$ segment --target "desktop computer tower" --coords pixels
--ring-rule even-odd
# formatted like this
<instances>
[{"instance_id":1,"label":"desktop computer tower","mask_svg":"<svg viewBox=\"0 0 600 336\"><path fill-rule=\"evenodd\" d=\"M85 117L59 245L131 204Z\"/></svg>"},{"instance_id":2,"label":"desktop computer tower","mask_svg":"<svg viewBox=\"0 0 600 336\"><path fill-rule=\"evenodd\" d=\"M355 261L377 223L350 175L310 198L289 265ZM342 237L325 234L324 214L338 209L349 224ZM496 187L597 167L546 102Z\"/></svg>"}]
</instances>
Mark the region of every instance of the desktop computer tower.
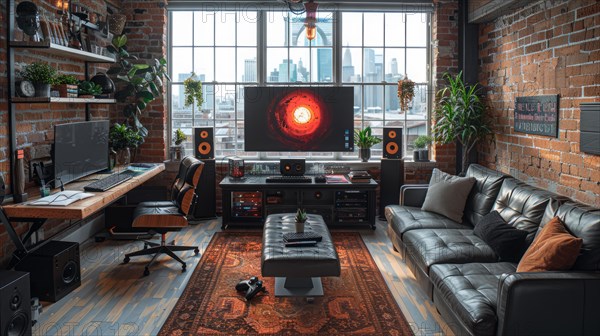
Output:
<instances>
[{"instance_id":1,"label":"desktop computer tower","mask_svg":"<svg viewBox=\"0 0 600 336\"><path fill-rule=\"evenodd\" d=\"M30 274L25 272L11 271L0 270L0 335L7 335L32 336L30 288Z\"/></svg>"},{"instance_id":2,"label":"desktop computer tower","mask_svg":"<svg viewBox=\"0 0 600 336\"><path fill-rule=\"evenodd\" d=\"M215 159L201 159L204 164L203 170L196 188L197 197L195 206L191 219L207 219L216 217L216 163Z\"/></svg>"},{"instance_id":3,"label":"desktop computer tower","mask_svg":"<svg viewBox=\"0 0 600 336\"><path fill-rule=\"evenodd\" d=\"M28 255L15 267L16 270L29 272L31 283L31 295L38 298L43 301L56 302L81 285L79 244L75 242L50 241Z\"/></svg>"}]
</instances>

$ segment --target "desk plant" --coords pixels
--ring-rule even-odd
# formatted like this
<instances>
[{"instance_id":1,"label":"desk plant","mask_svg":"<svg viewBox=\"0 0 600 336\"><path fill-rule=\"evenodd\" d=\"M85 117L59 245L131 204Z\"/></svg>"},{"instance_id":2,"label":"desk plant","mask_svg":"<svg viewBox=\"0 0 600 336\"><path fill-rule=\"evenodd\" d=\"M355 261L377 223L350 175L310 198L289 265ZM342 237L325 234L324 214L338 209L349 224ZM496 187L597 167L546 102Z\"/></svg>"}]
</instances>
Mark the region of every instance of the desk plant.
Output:
<instances>
[{"instance_id":1,"label":"desk plant","mask_svg":"<svg viewBox=\"0 0 600 336\"><path fill-rule=\"evenodd\" d=\"M50 97L50 88L53 83L56 76L56 70L51 66L47 63L41 62L34 62L34 63L27 65L24 69L22 73L23 78L33 84L35 88L35 97Z\"/></svg>"},{"instance_id":2,"label":"desk plant","mask_svg":"<svg viewBox=\"0 0 600 336\"><path fill-rule=\"evenodd\" d=\"M297 233L301 233L304 232L304 227L308 217L307 213L304 209L298 208L295 217L295 229Z\"/></svg>"},{"instance_id":3,"label":"desk plant","mask_svg":"<svg viewBox=\"0 0 600 336\"><path fill-rule=\"evenodd\" d=\"M136 148L143 143L143 138L139 132L127 125L123 124L115 123L111 128L109 132L109 140L110 146L117 154L117 164L128 165L131 161L131 155L130 148Z\"/></svg>"},{"instance_id":4,"label":"desk plant","mask_svg":"<svg viewBox=\"0 0 600 336\"><path fill-rule=\"evenodd\" d=\"M361 130L355 129L354 138L355 145L360 148L359 155L363 162L368 162L371 155L371 147L381 142L382 140L376 136L372 135L372 131L370 127L366 127L365 129Z\"/></svg>"},{"instance_id":5,"label":"desk plant","mask_svg":"<svg viewBox=\"0 0 600 336\"><path fill-rule=\"evenodd\" d=\"M465 174L467 169L469 154L479 141L488 138L492 133L492 128L489 122L485 117L486 107L480 95L480 87L478 84L470 85L466 85L462 78L462 71L455 76L455 77L447 73L443 76L448 82L448 86L442 89L438 93L438 100L434 115L435 123L433 127L435 139L441 143L446 144L456 142L460 143L463 149L462 154L462 174Z\"/></svg>"},{"instance_id":6,"label":"desk plant","mask_svg":"<svg viewBox=\"0 0 600 336\"><path fill-rule=\"evenodd\" d=\"M184 157L185 153L185 149L182 145L182 144L186 139L187 141L187 137L185 134L181 129L177 129L174 133L173 136L173 140L174 144L172 147L172 160L177 161L179 161Z\"/></svg>"},{"instance_id":7,"label":"desk plant","mask_svg":"<svg viewBox=\"0 0 600 336\"><path fill-rule=\"evenodd\" d=\"M425 135L420 135L415 139L413 143L415 149L413 153L413 160L416 162L421 161L425 162L429 161L429 151L428 146L432 143L433 139L431 136Z\"/></svg>"}]
</instances>

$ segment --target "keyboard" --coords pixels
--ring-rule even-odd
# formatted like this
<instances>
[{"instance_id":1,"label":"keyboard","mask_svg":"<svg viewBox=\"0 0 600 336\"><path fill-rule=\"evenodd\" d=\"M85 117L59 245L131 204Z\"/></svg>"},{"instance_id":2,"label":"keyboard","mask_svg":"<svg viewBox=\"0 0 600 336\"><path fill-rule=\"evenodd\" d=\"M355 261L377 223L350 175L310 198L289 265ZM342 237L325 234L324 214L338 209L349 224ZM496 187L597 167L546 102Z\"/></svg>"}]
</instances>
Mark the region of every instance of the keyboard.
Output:
<instances>
[{"instance_id":1,"label":"keyboard","mask_svg":"<svg viewBox=\"0 0 600 336\"><path fill-rule=\"evenodd\" d=\"M102 192L106 191L134 177L138 173L131 171L127 170L120 173L115 173L84 186L84 191Z\"/></svg>"},{"instance_id":2,"label":"keyboard","mask_svg":"<svg viewBox=\"0 0 600 336\"><path fill-rule=\"evenodd\" d=\"M266 183L312 183L312 178L307 176L268 176L266 179Z\"/></svg>"}]
</instances>

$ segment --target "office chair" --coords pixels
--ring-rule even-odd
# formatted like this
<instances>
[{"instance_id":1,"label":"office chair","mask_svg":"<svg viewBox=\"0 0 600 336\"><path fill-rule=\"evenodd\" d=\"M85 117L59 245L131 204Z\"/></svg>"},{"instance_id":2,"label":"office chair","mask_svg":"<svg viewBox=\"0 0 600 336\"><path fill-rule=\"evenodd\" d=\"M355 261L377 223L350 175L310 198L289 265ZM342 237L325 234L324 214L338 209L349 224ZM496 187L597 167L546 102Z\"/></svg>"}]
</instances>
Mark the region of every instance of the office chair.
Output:
<instances>
[{"instance_id":1,"label":"office chair","mask_svg":"<svg viewBox=\"0 0 600 336\"><path fill-rule=\"evenodd\" d=\"M150 230L161 234L161 240L160 244L145 242L144 249L134 252L126 254L123 263L125 264L130 261L130 257L155 254L151 260L145 267L144 272L144 276L150 275L149 268L156 260L159 255L166 254L181 263L182 267L182 272L186 272L186 263L181 260L174 252L192 250L197 256L199 252L198 246L178 246L166 243L166 233L180 230L188 225L187 216L190 211L195 205L196 195L195 191L201 174L203 169L204 163L189 155L181 161L178 174L172 186L170 201L143 202L138 205L134 212L132 227Z\"/></svg>"}]
</instances>

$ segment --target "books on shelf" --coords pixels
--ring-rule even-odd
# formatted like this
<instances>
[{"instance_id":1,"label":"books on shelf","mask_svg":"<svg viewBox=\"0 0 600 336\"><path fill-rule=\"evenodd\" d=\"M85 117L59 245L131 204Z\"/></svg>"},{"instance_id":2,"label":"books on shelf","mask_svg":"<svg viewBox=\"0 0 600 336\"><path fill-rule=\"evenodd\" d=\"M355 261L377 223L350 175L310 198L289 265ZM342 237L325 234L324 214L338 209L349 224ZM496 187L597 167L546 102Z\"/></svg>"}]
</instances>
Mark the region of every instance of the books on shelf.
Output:
<instances>
[{"instance_id":1,"label":"books on shelf","mask_svg":"<svg viewBox=\"0 0 600 336\"><path fill-rule=\"evenodd\" d=\"M348 178L344 175L338 174L329 174L327 175L326 176L326 182L329 183L349 183L349 182Z\"/></svg>"},{"instance_id":2,"label":"books on shelf","mask_svg":"<svg viewBox=\"0 0 600 336\"><path fill-rule=\"evenodd\" d=\"M349 177L351 182L356 183L369 183L371 179L371 175L366 171L352 171L348 174L348 178Z\"/></svg>"}]
</instances>

